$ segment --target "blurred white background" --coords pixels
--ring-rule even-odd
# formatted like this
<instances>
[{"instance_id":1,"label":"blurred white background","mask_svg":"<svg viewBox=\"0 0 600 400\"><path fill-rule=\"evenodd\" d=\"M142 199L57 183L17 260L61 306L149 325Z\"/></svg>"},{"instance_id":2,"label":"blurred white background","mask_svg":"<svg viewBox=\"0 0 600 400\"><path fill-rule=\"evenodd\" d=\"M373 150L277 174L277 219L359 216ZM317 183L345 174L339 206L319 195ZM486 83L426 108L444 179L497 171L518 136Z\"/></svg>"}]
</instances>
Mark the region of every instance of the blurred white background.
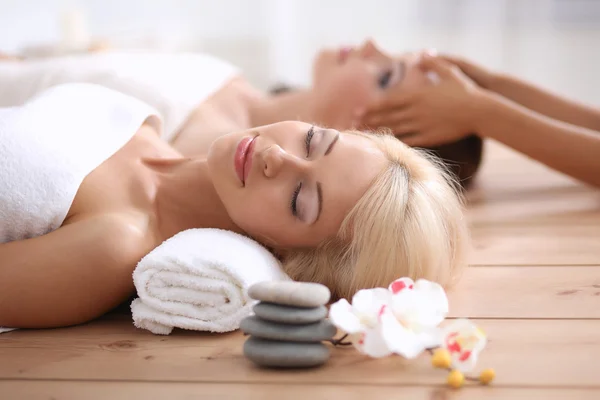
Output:
<instances>
[{"instance_id":1,"label":"blurred white background","mask_svg":"<svg viewBox=\"0 0 600 400\"><path fill-rule=\"evenodd\" d=\"M280 82L302 85L310 83L310 68L314 54L322 46L358 44L368 37L375 39L384 48L395 53L426 48L467 56L488 66L518 75L565 94L600 106L600 0L259 0L0 0L0 51L11 52L32 51L33 47L61 45L78 38L107 39L113 47L162 49L170 51L206 51L231 61L241 67L255 84L265 88Z\"/></svg>"}]
</instances>

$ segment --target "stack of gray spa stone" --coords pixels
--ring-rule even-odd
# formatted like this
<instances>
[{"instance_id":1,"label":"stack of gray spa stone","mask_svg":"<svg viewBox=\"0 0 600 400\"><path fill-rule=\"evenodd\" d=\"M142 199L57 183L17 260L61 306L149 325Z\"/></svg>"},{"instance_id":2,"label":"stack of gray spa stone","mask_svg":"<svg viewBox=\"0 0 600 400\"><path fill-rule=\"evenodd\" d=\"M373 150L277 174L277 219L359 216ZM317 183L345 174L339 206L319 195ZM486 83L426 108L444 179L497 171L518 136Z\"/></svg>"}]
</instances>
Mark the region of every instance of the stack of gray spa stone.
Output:
<instances>
[{"instance_id":1,"label":"stack of gray spa stone","mask_svg":"<svg viewBox=\"0 0 600 400\"><path fill-rule=\"evenodd\" d=\"M289 368L314 367L324 364L330 357L329 347L322 343L333 338L337 330L333 324L327 320L327 304L330 298L330 291L325 285L287 281L274 281L255 284L249 288L249 297L260 301L253 308L254 314L244 319L241 323L240 329L251 337L244 343L244 355L258 365L266 367L285 367Z\"/></svg>"}]
</instances>

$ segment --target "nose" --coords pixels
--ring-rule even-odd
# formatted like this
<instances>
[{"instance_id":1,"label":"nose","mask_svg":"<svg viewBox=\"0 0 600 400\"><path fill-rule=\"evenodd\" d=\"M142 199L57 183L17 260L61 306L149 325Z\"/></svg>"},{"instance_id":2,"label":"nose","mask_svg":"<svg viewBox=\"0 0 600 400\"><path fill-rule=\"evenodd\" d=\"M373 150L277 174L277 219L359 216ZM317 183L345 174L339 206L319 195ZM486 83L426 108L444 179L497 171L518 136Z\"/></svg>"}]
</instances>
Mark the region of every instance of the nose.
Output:
<instances>
[{"instance_id":1,"label":"nose","mask_svg":"<svg viewBox=\"0 0 600 400\"><path fill-rule=\"evenodd\" d=\"M307 167L305 160L290 154L277 145L273 145L262 152L263 170L265 177L269 178L273 178L285 170L295 170L299 172L305 171Z\"/></svg>"},{"instance_id":2,"label":"nose","mask_svg":"<svg viewBox=\"0 0 600 400\"><path fill-rule=\"evenodd\" d=\"M360 50L360 55L361 53L362 57L367 58L377 53L378 49L373 41L374 40L368 39L363 45Z\"/></svg>"}]
</instances>

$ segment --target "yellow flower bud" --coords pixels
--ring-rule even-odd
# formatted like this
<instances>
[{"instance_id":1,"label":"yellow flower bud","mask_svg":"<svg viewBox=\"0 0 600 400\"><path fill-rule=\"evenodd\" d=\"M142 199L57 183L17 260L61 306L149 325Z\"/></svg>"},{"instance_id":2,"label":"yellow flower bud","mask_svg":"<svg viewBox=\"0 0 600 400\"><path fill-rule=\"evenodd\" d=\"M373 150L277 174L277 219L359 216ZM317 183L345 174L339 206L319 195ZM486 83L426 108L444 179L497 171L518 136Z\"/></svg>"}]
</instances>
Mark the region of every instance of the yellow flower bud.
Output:
<instances>
[{"instance_id":1,"label":"yellow flower bud","mask_svg":"<svg viewBox=\"0 0 600 400\"><path fill-rule=\"evenodd\" d=\"M451 358L449 352L445 349L441 348L437 348L439 349L436 349L432 357L431 362L432 360L432 365L437 368L450 368L451 364Z\"/></svg>"},{"instance_id":2,"label":"yellow flower bud","mask_svg":"<svg viewBox=\"0 0 600 400\"><path fill-rule=\"evenodd\" d=\"M494 370L490 368L485 370L481 373L479 378L481 383L485 385L486 385L492 382L495 377L495 372Z\"/></svg>"},{"instance_id":3,"label":"yellow flower bud","mask_svg":"<svg viewBox=\"0 0 600 400\"><path fill-rule=\"evenodd\" d=\"M461 372L457 370L452 370L449 374L447 378L447 382L451 387L456 388L460 388L464 383L465 378L462 372Z\"/></svg>"}]
</instances>

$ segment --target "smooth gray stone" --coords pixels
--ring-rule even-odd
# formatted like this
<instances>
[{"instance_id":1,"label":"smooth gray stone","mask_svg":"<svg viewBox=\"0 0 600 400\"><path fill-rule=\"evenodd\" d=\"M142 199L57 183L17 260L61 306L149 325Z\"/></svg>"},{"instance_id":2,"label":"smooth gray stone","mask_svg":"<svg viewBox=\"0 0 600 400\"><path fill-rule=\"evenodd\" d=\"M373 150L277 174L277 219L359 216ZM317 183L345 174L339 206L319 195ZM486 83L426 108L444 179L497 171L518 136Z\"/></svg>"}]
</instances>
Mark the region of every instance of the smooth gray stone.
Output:
<instances>
[{"instance_id":1,"label":"smooth gray stone","mask_svg":"<svg viewBox=\"0 0 600 400\"><path fill-rule=\"evenodd\" d=\"M243 350L245 357L257 364L264 367L295 368L303 368L320 366L326 362L330 356L330 351L328 347L321 343L305 343L274 341L253 337L251 337L244 343Z\"/></svg>"},{"instance_id":2,"label":"smooth gray stone","mask_svg":"<svg viewBox=\"0 0 600 400\"><path fill-rule=\"evenodd\" d=\"M300 307L316 307L327 304L331 295L330 290L324 285L315 283L288 281L265 281L254 284L250 287L248 293L250 297L256 300L285 305Z\"/></svg>"},{"instance_id":3,"label":"smooth gray stone","mask_svg":"<svg viewBox=\"0 0 600 400\"><path fill-rule=\"evenodd\" d=\"M240 325L240 329L245 333L258 337L274 340L296 342L317 342L330 339L337 333L337 329L329 320L322 320L315 323L303 325L289 325L263 320L256 316L251 316L243 319Z\"/></svg>"},{"instance_id":4,"label":"smooth gray stone","mask_svg":"<svg viewBox=\"0 0 600 400\"><path fill-rule=\"evenodd\" d=\"M323 319L327 316L327 308L324 306L320 306L312 308L300 308L264 302L260 302L253 307L253 310L256 315L262 319L287 324L307 324L317 322Z\"/></svg>"}]
</instances>

